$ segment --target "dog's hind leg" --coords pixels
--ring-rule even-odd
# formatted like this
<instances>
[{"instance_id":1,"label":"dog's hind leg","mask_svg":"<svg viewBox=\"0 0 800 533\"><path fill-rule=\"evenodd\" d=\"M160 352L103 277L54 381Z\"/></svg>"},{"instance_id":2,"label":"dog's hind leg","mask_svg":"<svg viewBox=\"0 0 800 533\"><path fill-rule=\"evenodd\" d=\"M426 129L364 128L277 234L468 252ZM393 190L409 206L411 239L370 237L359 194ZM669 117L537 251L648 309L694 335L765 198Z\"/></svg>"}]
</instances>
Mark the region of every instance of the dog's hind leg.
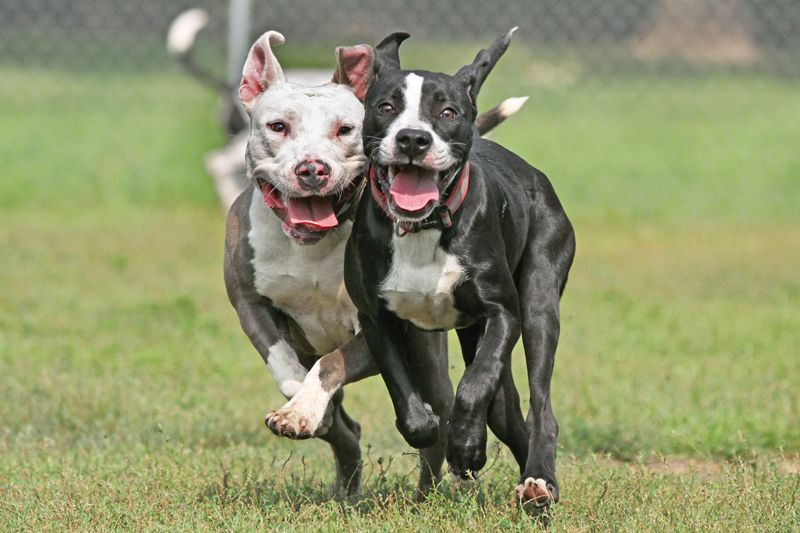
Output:
<instances>
[{"instance_id":1,"label":"dog's hind leg","mask_svg":"<svg viewBox=\"0 0 800 533\"><path fill-rule=\"evenodd\" d=\"M522 320L522 335L526 359L530 392L530 408L527 419L530 435L527 461L516 490L518 499L523 503L530 503L539 508L559 499L556 475L556 442L558 427L553 411L550 398L551 380L560 330L560 299L574 255L575 245L573 229L563 214L554 213L552 217L542 217L533 232L534 237L526 247L519 272L519 286Z\"/></svg>"},{"instance_id":2,"label":"dog's hind leg","mask_svg":"<svg viewBox=\"0 0 800 533\"><path fill-rule=\"evenodd\" d=\"M350 430L353 433L360 439L361 433L361 427L359 423L354 419L342 408L338 410L344 423Z\"/></svg>"},{"instance_id":3,"label":"dog's hind leg","mask_svg":"<svg viewBox=\"0 0 800 533\"><path fill-rule=\"evenodd\" d=\"M342 405L343 393L340 392L334 396L333 401L332 424L327 433L319 438L329 443L333 451L336 467L336 478L333 490L337 497L356 495L360 489L362 467L360 445L360 427L345 411Z\"/></svg>"},{"instance_id":4,"label":"dog's hind leg","mask_svg":"<svg viewBox=\"0 0 800 533\"><path fill-rule=\"evenodd\" d=\"M508 446L522 471L527 461L529 437L527 425L521 411L519 394L514 383L510 363L504 369L501 375L499 384L490 404L488 414L488 424L493 433L504 443Z\"/></svg>"},{"instance_id":5,"label":"dog's hind leg","mask_svg":"<svg viewBox=\"0 0 800 533\"><path fill-rule=\"evenodd\" d=\"M421 355L420 359L413 362L412 370L423 398L439 418L439 441L432 446L420 450L420 474L418 490L420 496L426 495L441 478L441 468L445 457L448 423L454 399L454 393L448 370L447 337L445 333L422 332L415 329L407 338L414 353Z\"/></svg>"},{"instance_id":6,"label":"dog's hind leg","mask_svg":"<svg viewBox=\"0 0 800 533\"><path fill-rule=\"evenodd\" d=\"M525 421L520 408L519 396L513 381L510 362L503 370L496 390L489 406L487 420L489 427L497 438L509 447L519 465L521 472L525 465L528 453L528 433ZM480 328L476 326L457 330L465 365L471 364L476 354L478 341L480 337Z\"/></svg>"}]
</instances>

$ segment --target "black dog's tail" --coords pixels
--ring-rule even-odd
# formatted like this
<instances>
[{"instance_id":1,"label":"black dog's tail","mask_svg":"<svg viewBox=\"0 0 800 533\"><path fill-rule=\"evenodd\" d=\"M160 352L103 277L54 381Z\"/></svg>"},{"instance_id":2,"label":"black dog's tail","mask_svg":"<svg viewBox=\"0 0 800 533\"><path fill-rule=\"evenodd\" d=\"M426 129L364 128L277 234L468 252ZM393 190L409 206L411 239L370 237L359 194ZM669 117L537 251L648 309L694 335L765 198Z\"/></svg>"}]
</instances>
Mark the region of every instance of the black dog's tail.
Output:
<instances>
[{"instance_id":1,"label":"black dog's tail","mask_svg":"<svg viewBox=\"0 0 800 533\"><path fill-rule=\"evenodd\" d=\"M169 28L167 35L166 47L169 53L178 59L185 69L196 78L205 84L219 91L228 91L232 88L223 80L215 76L195 63L192 56L192 52L197 34L208 24L209 16L205 10L198 8L194 8L183 12L174 19Z\"/></svg>"},{"instance_id":2,"label":"black dog's tail","mask_svg":"<svg viewBox=\"0 0 800 533\"><path fill-rule=\"evenodd\" d=\"M530 97L525 96L523 97L514 97L506 99L498 105L487 111L481 114L476 118L475 123L478 133L482 136L489 132L512 115L519 111Z\"/></svg>"}]
</instances>

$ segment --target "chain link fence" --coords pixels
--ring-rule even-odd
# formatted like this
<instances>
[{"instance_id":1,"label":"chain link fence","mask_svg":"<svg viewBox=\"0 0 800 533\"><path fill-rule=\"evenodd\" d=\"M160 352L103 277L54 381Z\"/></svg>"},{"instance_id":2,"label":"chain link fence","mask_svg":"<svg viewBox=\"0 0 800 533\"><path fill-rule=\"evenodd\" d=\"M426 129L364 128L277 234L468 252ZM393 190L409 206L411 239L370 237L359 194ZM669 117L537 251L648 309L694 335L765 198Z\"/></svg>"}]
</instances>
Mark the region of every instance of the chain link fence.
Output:
<instances>
[{"instance_id":1,"label":"chain link fence","mask_svg":"<svg viewBox=\"0 0 800 533\"><path fill-rule=\"evenodd\" d=\"M755 155L775 152L781 145L775 138L794 138L797 124L794 102L800 76L800 0L472 0L121 0L0 0L0 117L7 124L30 123L24 128L6 126L7 139L0 160L15 161L20 184L31 174L51 175L62 166L80 174L81 161L108 158L108 168L126 168L112 180L99 171L94 182L76 176L73 187L94 198L104 186L112 198L122 182L141 199L140 182L152 182L152 197L186 196L179 180L136 169L171 141L168 158L199 162L205 154L206 170L215 180L220 197L225 197L219 176L241 176L243 142L237 134L248 126L233 92L214 84L221 103L217 115L205 115L205 122L192 122L207 136L192 143L183 142L187 119L196 120L200 110L213 108L211 95L181 71L178 61L167 53L165 42L170 23L189 8L204 8L209 22L196 39L191 60L214 80L232 80L242 68L241 50L229 55L228 42L250 43L267 28L283 32L288 42L276 52L285 69L316 68L316 80L327 79L334 66L334 46L377 42L391 31L408 31L413 35L400 52L405 66L453 71L499 34L519 25L511 48L482 93L482 107L512 96L534 96L537 117L523 124L568 124L560 130L566 143L597 141L580 168L558 144L545 159L572 184L571 199L591 198L604 205L617 205L613 189L588 187L580 177L594 172L593 162L630 149L630 140L644 139L634 162L619 157L616 173L632 175L641 197L655 187L660 172L721 181L736 168L714 172L698 164L675 172L676 162L696 161L694 137L726 161L732 153ZM84 132L80 149L68 150L70 164L55 152L43 158L38 147L40 131L29 115L56 121L66 147L73 143L73 122L92 115L97 132ZM530 130L514 129L513 122L502 129L516 145L533 153L548 145L542 134L528 144ZM249 29L230 39L231 1L250 6ZM24 187L0 186L0 199L21 198ZM791 174L791 154L779 162L781 176ZM31 99L46 84L48 98ZM138 113L145 108L151 111L146 125ZM689 125L673 119L676 115L692 117ZM776 123L784 134L769 136ZM29 113L34 104L45 116ZM193 147L203 153L180 155ZM748 134L749 147L737 140ZM744 112L751 122L738 121Z\"/></svg>"},{"instance_id":2,"label":"chain link fence","mask_svg":"<svg viewBox=\"0 0 800 533\"><path fill-rule=\"evenodd\" d=\"M327 47L358 42L375 42L390 31L409 30L417 40L433 43L482 43L513 26L522 27L515 38L516 46L537 47L545 53L557 53L582 60L587 72L612 73L622 70L686 69L693 72L724 69L755 70L781 76L800 75L800 3L796 0L507 0L499 3L482 0L407 0L396 2L385 0L253 0L251 20L252 38L266 29L280 29L292 46ZM166 2L155 0L1 0L0 5L0 64L119 70L164 68L172 65L162 43L171 20L187 8L202 7L210 13L210 21L198 44L198 57L210 67L223 73L229 8L227 1L183 0Z\"/></svg>"}]
</instances>

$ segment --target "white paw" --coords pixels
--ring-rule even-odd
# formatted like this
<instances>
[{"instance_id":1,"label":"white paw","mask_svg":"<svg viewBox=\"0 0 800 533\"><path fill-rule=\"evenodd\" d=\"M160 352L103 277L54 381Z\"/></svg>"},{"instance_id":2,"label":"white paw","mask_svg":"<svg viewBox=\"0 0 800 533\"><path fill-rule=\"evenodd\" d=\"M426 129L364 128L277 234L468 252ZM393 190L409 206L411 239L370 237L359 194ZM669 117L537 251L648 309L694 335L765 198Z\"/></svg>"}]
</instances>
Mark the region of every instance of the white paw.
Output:
<instances>
[{"instance_id":1,"label":"white paw","mask_svg":"<svg viewBox=\"0 0 800 533\"><path fill-rule=\"evenodd\" d=\"M323 435L328 431L332 423L332 406L326 401L324 406L312 405L310 409L305 409L302 401L297 401L301 396L296 396L279 410L266 414L265 423L270 430L277 435L293 439L306 439Z\"/></svg>"},{"instance_id":2,"label":"white paw","mask_svg":"<svg viewBox=\"0 0 800 533\"><path fill-rule=\"evenodd\" d=\"M544 479L538 478L535 479L530 477L525 479L524 483L517 485L516 489L516 494L518 501L524 505L531 504L537 507L543 507L553 502L553 490Z\"/></svg>"}]
</instances>

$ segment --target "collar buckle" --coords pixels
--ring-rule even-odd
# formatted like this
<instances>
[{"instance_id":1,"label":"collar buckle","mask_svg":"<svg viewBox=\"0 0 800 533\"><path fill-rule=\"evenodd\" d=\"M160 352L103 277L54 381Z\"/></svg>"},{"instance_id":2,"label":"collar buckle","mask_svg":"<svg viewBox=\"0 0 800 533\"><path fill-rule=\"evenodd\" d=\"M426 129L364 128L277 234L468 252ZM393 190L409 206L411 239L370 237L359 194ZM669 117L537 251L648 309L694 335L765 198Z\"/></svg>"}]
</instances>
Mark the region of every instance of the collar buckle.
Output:
<instances>
[{"instance_id":1,"label":"collar buckle","mask_svg":"<svg viewBox=\"0 0 800 533\"><path fill-rule=\"evenodd\" d=\"M453 224L452 219L452 214L448 206L441 206L439 210L439 214L442 226L446 229L451 228Z\"/></svg>"}]
</instances>

